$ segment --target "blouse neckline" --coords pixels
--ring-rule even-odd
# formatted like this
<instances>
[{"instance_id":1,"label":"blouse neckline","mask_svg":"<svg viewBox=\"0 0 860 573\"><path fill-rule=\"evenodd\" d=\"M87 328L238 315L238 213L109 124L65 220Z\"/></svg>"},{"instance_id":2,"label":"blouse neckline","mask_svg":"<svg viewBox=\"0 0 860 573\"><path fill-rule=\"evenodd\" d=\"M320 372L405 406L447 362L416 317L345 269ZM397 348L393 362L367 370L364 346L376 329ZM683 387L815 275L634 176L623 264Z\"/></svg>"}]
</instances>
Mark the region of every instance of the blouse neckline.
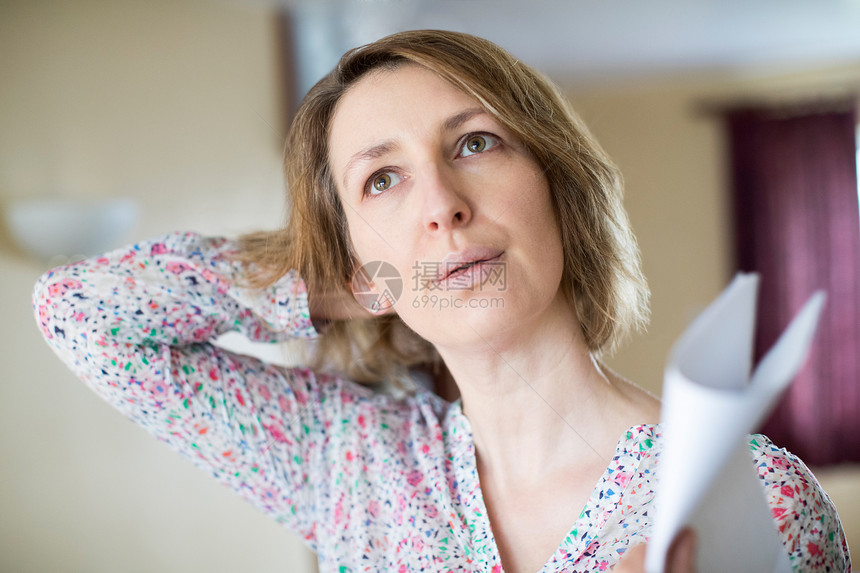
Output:
<instances>
[{"instance_id":1,"label":"blouse neckline","mask_svg":"<svg viewBox=\"0 0 860 573\"><path fill-rule=\"evenodd\" d=\"M585 505L560 544L537 573L549 573L556 570L560 563L567 564L587 555L590 546L596 542L601 529L614 514L632 481L631 477L655 446L660 435L660 424L642 424L628 428L623 432L616 445L615 453L593 488ZM467 519L471 545L475 556L488 571L501 571L501 559L489 519L477 470L476 452L474 444L471 423L462 411L461 399L450 403L447 424L449 443L460 452L464 461L463 474L459 479L465 479L461 491L471 493L467 500L464 515Z\"/></svg>"}]
</instances>

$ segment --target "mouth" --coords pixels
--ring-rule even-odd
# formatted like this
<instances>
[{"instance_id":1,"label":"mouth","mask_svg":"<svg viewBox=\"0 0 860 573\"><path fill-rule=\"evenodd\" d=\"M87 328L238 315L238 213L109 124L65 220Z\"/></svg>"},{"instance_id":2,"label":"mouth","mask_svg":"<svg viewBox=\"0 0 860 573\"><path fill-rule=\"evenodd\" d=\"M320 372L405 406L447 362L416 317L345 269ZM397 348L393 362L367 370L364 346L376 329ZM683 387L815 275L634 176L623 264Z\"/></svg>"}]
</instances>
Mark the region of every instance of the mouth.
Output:
<instances>
[{"instance_id":1,"label":"mouth","mask_svg":"<svg viewBox=\"0 0 860 573\"><path fill-rule=\"evenodd\" d=\"M502 250L489 247L471 247L463 251L449 254L439 264L433 281L438 285L456 283L463 287L469 286L465 283L476 283L483 280L486 270L495 263L498 263L504 254Z\"/></svg>"},{"instance_id":2,"label":"mouth","mask_svg":"<svg viewBox=\"0 0 860 573\"><path fill-rule=\"evenodd\" d=\"M468 274L470 269L471 269L477 265L498 260L501 254L491 258L475 260L450 269L439 281L445 281L451 278Z\"/></svg>"}]
</instances>

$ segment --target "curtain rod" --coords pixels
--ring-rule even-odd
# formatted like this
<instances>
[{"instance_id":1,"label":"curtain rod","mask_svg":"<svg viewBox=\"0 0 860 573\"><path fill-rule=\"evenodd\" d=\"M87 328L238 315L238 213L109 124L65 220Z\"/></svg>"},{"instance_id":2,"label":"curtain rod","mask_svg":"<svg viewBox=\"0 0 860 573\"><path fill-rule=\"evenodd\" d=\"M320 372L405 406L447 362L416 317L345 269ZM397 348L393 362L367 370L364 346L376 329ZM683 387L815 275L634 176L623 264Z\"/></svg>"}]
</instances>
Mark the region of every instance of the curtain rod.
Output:
<instances>
[{"instance_id":1,"label":"curtain rod","mask_svg":"<svg viewBox=\"0 0 860 573\"><path fill-rule=\"evenodd\" d=\"M860 87L849 92L843 91L837 94L794 95L790 96L768 95L752 95L706 99L700 100L693 105L695 115L709 117L746 112L764 112L780 116L787 116L856 110L860 107Z\"/></svg>"}]
</instances>

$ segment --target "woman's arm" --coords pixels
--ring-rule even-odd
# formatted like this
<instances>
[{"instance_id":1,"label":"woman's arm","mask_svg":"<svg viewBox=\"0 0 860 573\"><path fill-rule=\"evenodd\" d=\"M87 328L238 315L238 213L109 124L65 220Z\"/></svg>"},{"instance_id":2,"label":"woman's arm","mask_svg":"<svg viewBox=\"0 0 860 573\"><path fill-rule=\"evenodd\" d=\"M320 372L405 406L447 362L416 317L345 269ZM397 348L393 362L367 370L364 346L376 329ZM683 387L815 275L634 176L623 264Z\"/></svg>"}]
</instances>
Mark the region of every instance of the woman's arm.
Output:
<instances>
[{"instance_id":1,"label":"woman's arm","mask_svg":"<svg viewBox=\"0 0 860 573\"><path fill-rule=\"evenodd\" d=\"M235 245L224 238L205 238L193 233L175 233L48 272L36 284L34 303L38 321L47 340L58 352L64 349L62 323L74 329L99 328L108 330L112 339L135 343L180 345L208 341L217 335L230 330L239 330L254 341L276 341L296 337L311 338L315 335L309 320L307 298L303 283L293 272L263 291L242 287L245 275L243 264L234 259Z\"/></svg>"},{"instance_id":2,"label":"woman's arm","mask_svg":"<svg viewBox=\"0 0 860 573\"><path fill-rule=\"evenodd\" d=\"M41 278L34 291L34 309L41 329L50 346L75 373L107 401L136 423L313 543L315 517L311 514L309 468L325 422L317 406L322 387L313 373L303 369L285 370L211 346L210 341L223 331L238 330L256 341L276 341L291 337L313 338L303 283L292 273L261 293L240 286L244 276L242 265L232 259L233 245L222 239L207 239L194 234L174 234L51 271Z\"/></svg>"},{"instance_id":3,"label":"woman's arm","mask_svg":"<svg viewBox=\"0 0 860 573\"><path fill-rule=\"evenodd\" d=\"M851 562L845 534L835 507L812 473L801 460L786 450L776 447L766 436L756 435L751 438L750 446L759 476L763 481L767 501L784 546L795 570L804 573L851 572Z\"/></svg>"}]
</instances>

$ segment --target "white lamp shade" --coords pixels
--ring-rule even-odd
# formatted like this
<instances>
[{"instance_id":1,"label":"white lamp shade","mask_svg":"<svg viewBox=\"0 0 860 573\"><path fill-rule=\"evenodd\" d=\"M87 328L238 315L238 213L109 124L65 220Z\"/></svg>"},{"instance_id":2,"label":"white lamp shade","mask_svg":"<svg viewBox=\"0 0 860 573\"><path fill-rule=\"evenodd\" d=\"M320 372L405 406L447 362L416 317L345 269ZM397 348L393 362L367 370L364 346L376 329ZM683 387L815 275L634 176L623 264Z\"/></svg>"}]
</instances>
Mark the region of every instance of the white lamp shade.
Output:
<instances>
[{"instance_id":1,"label":"white lamp shade","mask_svg":"<svg viewBox=\"0 0 860 573\"><path fill-rule=\"evenodd\" d=\"M137 222L139 211L137 203L130 199L117 199L101 201L77 201L65 199L40 199L13 203L6 211L6 218L9 231L19 246L42 259L50 259L57 256L69 257L94 255L116 247Z\"/></svg>"}]
</instances>

